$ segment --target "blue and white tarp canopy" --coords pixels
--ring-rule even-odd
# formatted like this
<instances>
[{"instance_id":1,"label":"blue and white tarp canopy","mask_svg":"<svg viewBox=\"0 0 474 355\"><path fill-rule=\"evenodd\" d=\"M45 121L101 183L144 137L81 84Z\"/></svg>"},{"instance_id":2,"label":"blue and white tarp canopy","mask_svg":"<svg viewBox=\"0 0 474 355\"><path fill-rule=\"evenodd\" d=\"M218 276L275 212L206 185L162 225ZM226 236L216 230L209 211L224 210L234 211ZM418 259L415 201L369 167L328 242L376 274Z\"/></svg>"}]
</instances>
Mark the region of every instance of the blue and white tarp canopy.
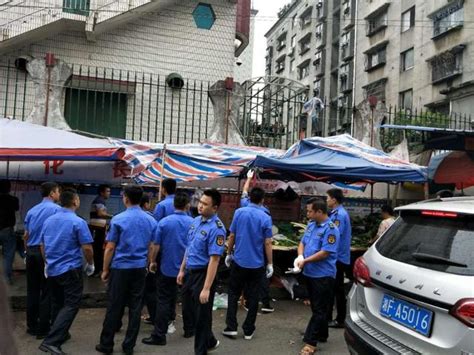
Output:
<instances>
[{"instance_id":1,"label":"blue and white tarp canopy","mask_svg":"<svg viewBox=\"0 0 474 355\"><path fill-rule=\"evenodd\" d=\"M280 158L269 157L258 155L252 166L263 169L260 177L284 180L303 181L317 181L350 183L357 182L386 182L390 183L405 182L411 182L422 183L427 181L427 168L398 159L392 157L382 151L369 146L355 139L348 134L324 138L315 137L302 140L294 145Z\"/></svg>"}]
</instances>

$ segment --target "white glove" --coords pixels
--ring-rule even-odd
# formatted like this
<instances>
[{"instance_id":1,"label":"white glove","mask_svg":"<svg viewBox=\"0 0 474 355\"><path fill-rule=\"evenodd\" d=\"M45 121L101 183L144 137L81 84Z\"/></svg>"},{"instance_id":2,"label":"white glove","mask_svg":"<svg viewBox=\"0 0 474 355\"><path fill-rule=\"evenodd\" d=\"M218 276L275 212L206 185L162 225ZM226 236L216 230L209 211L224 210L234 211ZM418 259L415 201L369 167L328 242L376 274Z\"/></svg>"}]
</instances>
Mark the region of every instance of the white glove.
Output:
<instances>
[{"instance_id":1,"label":"white glove","mask_svg":"<svg viewBox=\"0 0 474 355\"><path fill-rule=\"evenodd\" d=\"M254 177L255 171L251 169L251 171L250 169L247 173L247 178L250 179Z\"/></svg>"},{"instance_id":2,"label":"white glove","mask_svg":"<svg viewBox=\"0 0 474 355\"><path fill-rule=\"evenodd\" d=\"M266 269L266 278L271 278L274 272L273 265L271 264L267 264Z\"/></svg>"},{"instance_id":3,"label":"white glove","mask_svg":"<svg viewBox=\"0 0 474 355\"><path fill-rule=\"evenodd\" d=\"M297 256L299 257L295 258L294 263L293 265L294 269L300 269L298 265L299 262L304 260L304 256L303 255L299 255Z\"/></svg>"},{"instance_id":4,"label":"white glove","mask_svg":"<svg viewBox=\"0 0 474 355\"><path fill-rule=\"evenodd\" d=\"M85 273L88 277L93 275L95 271L95 265L93 264L89 264L87 263L84 267L84 271Z\"/></svg>"},{"instance_id":5,"label":"white glove","mask_svg":"<svg viewBox=\"0 0 474 355\"><path fill-rule=\"evenodd\" d=\"M293 267L295 268L288 268L288 271L285 272L285 274L296 274L301 273L302 270L297 267Z\"/></svg>"},{"instance_id":6,"label":"white glove","mask_svg":"<svg viewBox=\"0 0 474 355\"><path fill-rule=\"evenodd\" d=\"M44 277L47 278L48 278L47 269L46 263L44 266Z\"/></svg>"},{"instance_id":7,"label":"white glove","mask_svg":"<svg viewBox=\"0 0 474 355\"><path fill-rule=\"evenodd\" d=\"M229 268L230 268L232 260L233 260L233 256L232 254L228 254L225 258L225 265Z\"/></svg>"}]
</instances>

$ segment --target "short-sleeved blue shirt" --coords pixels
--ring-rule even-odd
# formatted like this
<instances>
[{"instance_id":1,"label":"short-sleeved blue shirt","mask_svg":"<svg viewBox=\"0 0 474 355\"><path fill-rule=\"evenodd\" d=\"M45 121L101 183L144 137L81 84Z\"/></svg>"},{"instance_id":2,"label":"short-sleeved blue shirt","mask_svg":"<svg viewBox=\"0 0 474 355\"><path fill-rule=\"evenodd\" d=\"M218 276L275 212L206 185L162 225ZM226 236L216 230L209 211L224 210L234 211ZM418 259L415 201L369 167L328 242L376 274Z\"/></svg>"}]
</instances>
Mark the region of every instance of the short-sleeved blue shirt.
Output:
<instances>
[{"instance_id":1,"label":"short-sleeved blue shirt","mask_svg":"<svg viewBox=\"0 0 474 355\"><path fill-rule=\"evenodd\" d=\"M41 203L38 204L29 210L26 216L24 221L25 229L28 233L28 237L27 244L28 247L37 246L41 245L41 231L44 223L46 219L58 212L61 208L61 207L48 198L44 198Z\"/></svg>"},{"instance_id":2,"label":"short-sleeved blue shirt","mask_svg":"<svg viewBox=\"0 0 474 355\"><path fill-rule=\"evenodd\" d=\"M255 269L264 266L264 247L265 239L272 238L272 220L270 216L262 210L261 206L251 203L248 206L237 209L234 215L230 230L235 236L235 240L234 261L241 267Z\"/></svg>"},{"instance_id":3,"label":"short-sleeved blue shirt","mask_svg":"<svg viewBox=\"0 0 474 355\"><path fill-rule=\"evenodd\" d=\"M162 219L158 224L158 229L154 243L160 245L161 259L160 269L162 274L168 277L175 277L178 275L180 268L188 243L188 232L193 219L184 212L182 211L175 211L174 213Z\"/></svg>"},{"instance_id":4,"label":"short-sleeved blue shirt","mask_svg":"<svg viewBox=\"0 0 474 355\"><path fill-rule=\"evenodd\" d=\"M240 202L240 207L248 207L251 202L249 197L245 195L243 195ZM257 205L258 207L259 208L269 215L270 215L270 213L269 209L265 206L261 205Z\"/></svg>"},{"instance_id":5,"label":"short-sleeved blue shirt","mask_svg":"<svg viewBox=\"0 0 474 355\"><path fill-rule=\"evenodd\" d=\"M58 212L48 218L44 223L41 234L40 240L44 247L46 263L46 268L48 276L53 277L63 274L73 269L81 268L83 261L81 246L85 244L92 244L93 240L86 221L78 216L71 209L61 208Z\"/></svg>"},{"instance_id":6,"label":"short-sleeved blue shirt","mask_svg":"<svg viewBox=\"0 0 474 355\"><path fill-rule=\"evenodd\" d=\"M156 238L157 228L157 223L154 218L145 212L138 206L131 206L121 213L113 217L110 223L110 227L105 241L117 243L110 268L119 269L145 268L147 264L148 251L150 243Z\"/></svg>"},{"instance_id":7,"label":"short-sleeved blue shirt","mask_svg":"<svg viewBox=\"0 0 474 355\"><path fill-rule=\"evenodd\" d=\"M196 217L192 222L188 234L188 245L186 253L186 269L195 269L206 268L212 255L222 256L225 248L226 230L223 224L220 220L217 215L215 215L204 221L201 216Z\"/></svg>"},{"instance_id":8,"label":"short-sleeved blue shirt","mask_svg":"<svg viewBox=\"0 0 474 355\"><path fill-rule=\"evenodd\" d=\"M348 213L342 205L339 205L338 207L331 211L330 216L331 221L335 224L339 231L340 235L340 239L338 249L338 255L337 257L338 261L347 265L350 264L350 258L351 236L351 224L350 217Z\"/></svg>"},{"instance_id":9,"label":"short-sleeved blue shirt","mask_svg":"<svg viewBox=\"0 0 474 355\"><path fill-rule=\"evenodd\" d=\"M303 274L306 276L315 278L326 277L336 278L336 267L338 243L340 238L339 232L336 226L328 219L320 224L313 222L309 223L301 242L304 246L304 250L303 257L307 258L315 254L321 250L329 252L329 256L325 260L305 264Z\"/></svg>"},{"instance_id":10,"label":"short-sleeved blue shirt","mask_svg":"<svg viewBox=\"0 0 474 355\"><path fill-rule=\"evenodd\" d=\"M158 223L161 219L170 215L175 212L174 203L174 199L175 195L173 194L171 195L167 195L164 200L160 201L156 206L154 210L153 215Z\"/></svg>"}]
</instances>

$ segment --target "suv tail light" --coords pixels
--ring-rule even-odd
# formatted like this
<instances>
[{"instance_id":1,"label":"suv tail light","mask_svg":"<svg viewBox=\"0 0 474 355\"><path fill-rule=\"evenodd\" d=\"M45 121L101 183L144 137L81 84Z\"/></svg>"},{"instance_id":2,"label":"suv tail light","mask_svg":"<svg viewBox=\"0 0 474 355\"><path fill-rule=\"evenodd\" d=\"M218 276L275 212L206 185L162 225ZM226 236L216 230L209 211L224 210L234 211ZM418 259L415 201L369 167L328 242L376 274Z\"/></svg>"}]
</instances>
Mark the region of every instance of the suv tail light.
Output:
<instances>
[{"instance_id":1,"label":"suv tail light","mask_svg":"<svg viewBox=\"0 0 474 355\"><path fill-rule=\"evenodd\" d=\"M370 271L363 257L358 257L360 258L357 258L354 264L353 270L353 274L356 282L360 284L365 287L371 287L372 285L370 275Z\"/></svg>"},{"instance_id":2,"label":"suv tail light","mask_svg":"<svg viewBox=\"0 0 474 355\"><path fill-rule=\"evenodd\" d=\"M465 324L469 327L474 328L474 298L465 298L460 300L450 309L450 314Z\"/></svg>"}]
</instances>

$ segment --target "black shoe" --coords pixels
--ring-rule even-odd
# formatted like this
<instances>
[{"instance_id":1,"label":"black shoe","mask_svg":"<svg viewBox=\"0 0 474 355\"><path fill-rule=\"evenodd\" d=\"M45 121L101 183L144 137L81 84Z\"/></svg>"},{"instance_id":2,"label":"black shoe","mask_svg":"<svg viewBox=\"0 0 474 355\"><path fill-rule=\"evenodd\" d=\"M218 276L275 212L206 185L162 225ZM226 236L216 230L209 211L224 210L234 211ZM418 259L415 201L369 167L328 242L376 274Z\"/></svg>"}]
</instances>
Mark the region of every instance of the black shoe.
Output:
<instances>
[{"instance_id":1,"label":"black shoe","mask_svg":"<svg viewBox=\"0 0 474 355\"><path fill-rule=\"evenodd\" d=\"M126 355L133 355L134 353L134 349L122 349L122 352Z\"/></svg>"},{"instance_id":2,"label":"black shoe","mask_svg":"<svg viewBox=\"0 0 474 355\"><path fill-rule=\"evenodd\" d=\"M228 327L227 327L222 331L222 335L223 335L230 338L234 338L238 335L238 331L230 328Z\"/></svg>"},{"instance_id":3,"label":"black shoe","mask_svg":"<svg viewBox=\"0 0 474 355\"><path fill-rule=\"evenodd\" d=\"M218 340L217 339L215 345L209 348L208 347L208 352L211 352L217 349L220 345L220 341Z\"/></svg>"},{"instance_id":4,"label":"black shoe","mask_svg":"<svg viewBox=\"0 0 474 355\"><path fill-rule=\"evenodd\" d=\"M184 333L183 337L186 338L191 338L195 336L195 333L193 332L184 332Z\"/></svg>"},{"instance_id":5,"label":"black shoe","mask_svg":"<svg viewBox=\"0 0 474 355\"><path fill-rule=\"evenodd\" d=\"M42 343L39 347L39 350L49 353L52 355L65 355L65 353L60 349L62 348L58 347L55 346Z\"/></svg>"},{"instance_id":6,"label":"black shoe","mask_svg":"<svg viewBox=\"0 0 474 355\"><path fill-rule=\"evenodd\" d=\"M112 354L113 352L113 347L112 349L108 348L106 348L100 344L97 344L95 348L96 351L104 354Z\"/></svg>"},{"instance_id":7,"label":"black shoe","mask_svg":"<svg viewBox=\"0 0 474 355\"><path fill-rule=\"evenodd\" d=\"M145 338L142 339L142 343L148 345L158 345L163 346L167 344L166 339L161 338L161 339L156 337L152 335L151 337Z\"/></svg>"},{"instance_id":8,"label":"black shoe","mask_svg":"<svg viewBox=\"0 0 474 355\"><path fill-rule=\"evenodd\" d=\"M46 338L48 334L48 332L38 332L36 335L36 339L40 340Z\"/></svg>"},{"instance_id":9,"label":"black shoe","mask_svg":"<svg viewBox=\"0 0 474 355\"><path fill-rule=\"evenodd\" d=\"M328 323L328 327L333 328L344 328L344 324L343 323L339 323L337 320L334 320Z\"/></svg>"},{"instance_id":10,"label":"black shoe","mask_svg":"<svg viewBox=\"0 0 474 355\"><path fill-rule=\"evenodd\" d=\"M261 309L262 313L266 314L271 313L272 313L274 312L274 308L269 304L264 304Z\"/></svg>"}]
</instances>

